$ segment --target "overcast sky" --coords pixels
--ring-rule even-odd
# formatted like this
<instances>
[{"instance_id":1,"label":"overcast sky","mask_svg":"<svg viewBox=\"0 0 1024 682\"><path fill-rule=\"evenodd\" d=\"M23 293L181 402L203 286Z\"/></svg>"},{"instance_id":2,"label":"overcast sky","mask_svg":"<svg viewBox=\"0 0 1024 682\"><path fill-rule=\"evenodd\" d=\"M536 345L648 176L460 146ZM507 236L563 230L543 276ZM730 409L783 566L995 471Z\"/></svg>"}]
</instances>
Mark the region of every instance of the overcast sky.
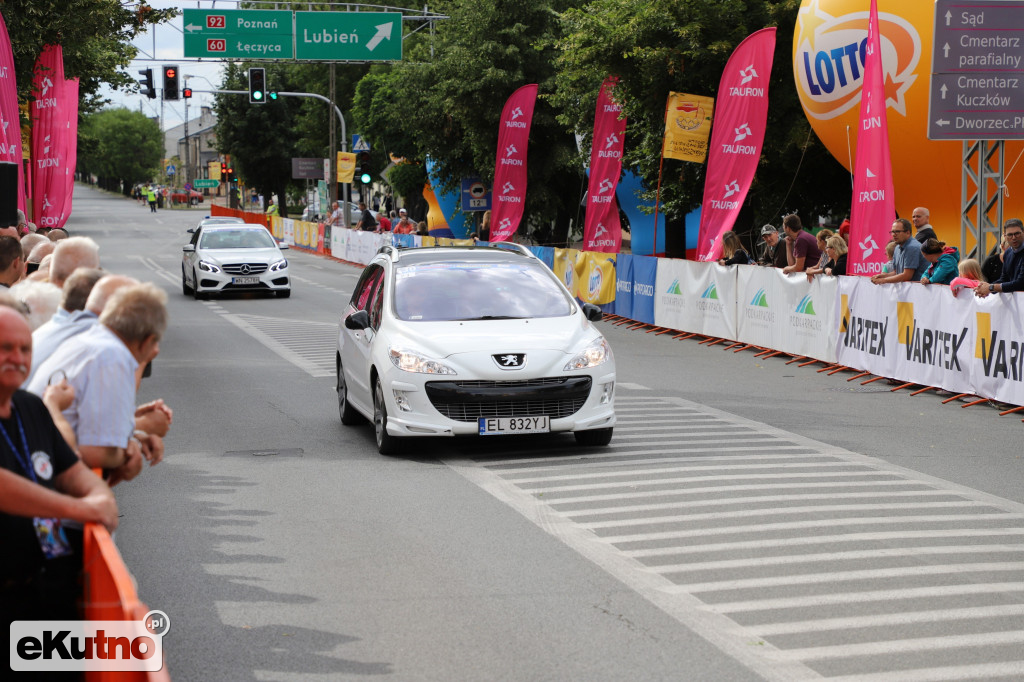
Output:
<instances>
[{"instance_id":1,"label":"overcast sky","mask_svg":"<svg viewBox=\"0 0 1024 682\"><path fill-rule=\"evenodd\" d=\"M184 87L186 81L194 91L211 90L219 86L222 78L223 62L216 60L185 59L183 49L182 19L180 15L171 21L151 28L149 32L138 36L134 42L140 52L130 66L129 75L137 81L143 77L137 73L139 69L153 68L154 84L158 90L162 89L161 66L165 64L179 65L182 76L179 87ZM113 90L105 86L101 91L101 96L111 100L112 106L123 106L135 110L140 110L151 117L160 115L161 99L149 99L144 95ZM180 100L176 102L165 102L163 108L163 126L165 130L184 123L184 103ZM199 106L213 106L213 94L196 92L189 102L189 119L197 118L199 114ZM148 4L155 8L210 7L209 3L150 0ZM218 3L226 9L234 9L237 4L231 1Z\"/></svg>"}]
</instances>

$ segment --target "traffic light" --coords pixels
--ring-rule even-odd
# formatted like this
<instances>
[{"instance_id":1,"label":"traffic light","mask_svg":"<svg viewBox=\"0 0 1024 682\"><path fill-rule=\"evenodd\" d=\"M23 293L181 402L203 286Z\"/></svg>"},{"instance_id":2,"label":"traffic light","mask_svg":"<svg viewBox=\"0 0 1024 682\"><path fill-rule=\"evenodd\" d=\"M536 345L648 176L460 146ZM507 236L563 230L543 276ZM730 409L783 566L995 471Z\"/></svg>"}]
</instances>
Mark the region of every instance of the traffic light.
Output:
<instances>
[{"instance_id":1,"label":"traffic light","mask_svg":"<svg viewBox=\"0 0 1024 682\"><path fill-rule=\"evenodd\" d=\"M359 153L359 169L358 178L362 184L367 185L371 183L372 179L372 162L370 152L364 151Z\"/></svg>"},{"instance_id":2,"label":"traffic light","mask_svg":"<svg viewBox=\"0 0 1024 682\"><path fill-rule=\"evenodd\" d=\"M175 101L179 100L179 70L177 65L165 65L162 67L163 77L163 99L166 101Z\"/></svg>"},{"instance_id":3,"label":"traffic light","mask_svg":"<svg viewBox=\"0 0 1024 682\"><path fill-rule=\"evenodd\" d=\"M220 167L221 165L221 176L226 179L227 173L228 175L228 166L226 162L221 162Z\"/></svg>"},{"instance_id":4,"label":"traffic light","mask_svg":"<svg viewBox=\"0 0 1024 682\"><path fill-rule=\"evenodd\" d=\"M186 87L182 89L182 96L184 99L188 99L192 97L192 92L193 92L191 88Z\"/></svg>"},{"instance_id":5,"label":"traffic light","mask_svg":"<svg viewBox=\"0 0 1024 682\"><path fill-rule=\"evenodd\" d=\"M148 68L137 71L143 78L139 82L142 87L141 94L145 95L150 99L156 99L156 90L153 81L153 72L152 68Z\"/></svg>"},{"instance_id":6,"label":"traffic light","mask_svg":"<svg viewBox=\"0 0 1024 682\"><path fill-rule=\"evenodd\" d=\"M248 72L249 78L249 99L250 103L266 103L266 77L264 68L250 68Z\"/></svg>"},{"instance_id":7,"label":"traffic light","mask_svg":"<svg viewBox=\"0 0 1024 682\"><path fill-rule=\"evenodd\" d=\"M278 100L278 94L276 91L272 91L268 93L268 99L274 101Z\"/></svg>"}]
</instances>

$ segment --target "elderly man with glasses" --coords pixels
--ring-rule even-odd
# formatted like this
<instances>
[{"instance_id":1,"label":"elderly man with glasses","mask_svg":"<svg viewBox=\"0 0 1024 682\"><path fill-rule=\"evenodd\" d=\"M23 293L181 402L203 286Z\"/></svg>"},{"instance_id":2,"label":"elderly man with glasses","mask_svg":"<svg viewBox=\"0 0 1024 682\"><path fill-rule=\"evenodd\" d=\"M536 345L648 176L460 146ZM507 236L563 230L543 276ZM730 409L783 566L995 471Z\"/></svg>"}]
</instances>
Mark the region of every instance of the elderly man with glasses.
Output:
<instances>
[{"instance_id":1,"label":"elderly man with glasses","mask_svg":"<svg viewBox=\"0 0 1024 682\"><path fill-rule=\"evenodd\" d=\"M983 298L992 293L1014 292L1024 290L1024 222L1017 218L1010 218L1003 224L1004 236L1009 248L1004 252L1001 277L990 283L981 283L975 290L976 295Z\"/></svg>"},{"instance_id":2,"label":"elderly man with glasses","mask_svg":"<svg viewBox=\"0 0 1024 682\"><path fill-rule=\"evenodd\" d=\"M885 284L909 281L919 282L929 264L922 254L921 243L913 238L913 226L909 220L901 218L892 223L891 234L896 245L893 257L893 273L880 273L872 276L871 281L876 284Z\"/></svg>"}]
</instances>

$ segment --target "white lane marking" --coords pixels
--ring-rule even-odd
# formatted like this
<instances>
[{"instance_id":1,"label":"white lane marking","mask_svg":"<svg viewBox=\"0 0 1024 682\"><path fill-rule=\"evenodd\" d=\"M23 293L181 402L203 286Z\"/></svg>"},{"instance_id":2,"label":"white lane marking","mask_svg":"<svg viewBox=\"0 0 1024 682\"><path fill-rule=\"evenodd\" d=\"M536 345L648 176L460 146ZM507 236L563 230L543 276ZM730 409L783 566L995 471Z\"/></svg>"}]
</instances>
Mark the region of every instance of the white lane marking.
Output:
<instances>
[{"instance_id":1,"label":"white lane marking","mask_svg":"<svg viewBox=\"0 0 1024 682\"><path fill-rule=\"evenodd\" d=\"M640 390L644 391L651 390L650 388L639 384L624 382L620 382L616 385L618 389L635 390Z\"/></svg>"},{"instance_id":2,"label":"white lane marking","mask_svg":"<svg viewBox=\"0 0 1024 682\"><path fill-rule=\"evenodd\" d=\"M906 612L789 622L750 626L755 631L762 636L822 631L827 631L940 622L989 618L1002 618L1012 616L1024 616L1024 604L1009 604L990 606L956 608L911 612Z\"/></svg>"},{"instance_id":3,"label":"white lane marking","mask_svg":"<svg viewBox=\"0 0 1024 682\"><path fill-rule=\"evenodd\" d=\"M951 680L987 680L1006 677L1019 679L1024 678L1024 662L1012 662L1008 663L995 663L902 670L890 673L864 674L830 677L828 682L945 682Z\"/></svg>"},{"instance_id":4,"label":"white lane marking","mask_svg":"<svg viewBox=\"0 0 1024 682\"><path fill-rule=\"evenodd\" d=\"M323 367L323 362L318 362L297 352L292 348L263 331L245 318L255 317L228 313L221 315L224 319L236 326L257 341L262 345L284 359L303 370L315 378L334 377L334 370ZM331 353L333 359L333 351Z\"/></svg>"},{"instance_id":5,"label":"white lane marking","mask_svg":"<svg viewBox=\"0 0 1024 682\"><path fill-rule=\"evenodd\" d=\"M944 650L974 646L991 646L995 645L1024 643L1024 630L990 632L977 634L955 635L851 644L786 650L783 655L796 660L818 660L856 656L868 656L901 652L910 652Z\"/></svg>"},{"instance_id":6,"label":"white lane marking","mask_svg":"<svg viewBox=\"0 0 1024 682\"><path fill-rule=\"evenodd\" d=\"M848 462L836 461L810 463L806 462L792 463L783 463L761 462L742 464L723 464L692 466L679 466L643 469L635 472L610 471L588 472L580 474L564 474L549 476L506 477L510 481L518 484L556 481L597 479L612 478L639 474L643 475L666 474L681 472L696 472L742 470L748 471L752 469L766 470L783 469L805 469L813 467L857 467L857 473L875 473L862 465L852 465ZM685 477L679 480L690 480ZM727 440L719 442L733 442Z\"/></svg>"},{"instance_id":7,"label":"white lane marking","mask_svg":"<svg viewBox=\"0 0 1024 682\"><path fill-rule=\"evenodd\" d=\"M711 476L667 478L658 480L639 480L627 482L618 482L596 483L577 485L567 485L547 488L542 487L526 489L526 492L536 493L561 492L581 490L594 490L614 488L626 485L638 486L663 485L669 483L753 480L778 479L810 478L827 479L836 478L859 477L873 480L882 476L881 480L892 480L892 475L884 472L837 472L819 473L806 473L768 474L759 473Z\"/></svg>"},{"instance_id":8,"label":"white lane marking","mask_svg":"<svg viewBox=\"0 0 1024 682\"><path fill-rule=\"evenodd\" d=\"M918 486L923 485L915 482L899 480L883 481L804 482L800 483L760 484L725 486L711 486L699 488L665 489L591 495L559 497L545 492L545 501L552 506L567 504L638 499L679 495L695 495L711 493L719 494L729 492L797 489L811 490L816 489L828 489L858 487L899 486ZM879 496L887 494L881 490L871 494ZM933 495L937 491L930 487L925 489Z\"/></svg>"}]
</instances>

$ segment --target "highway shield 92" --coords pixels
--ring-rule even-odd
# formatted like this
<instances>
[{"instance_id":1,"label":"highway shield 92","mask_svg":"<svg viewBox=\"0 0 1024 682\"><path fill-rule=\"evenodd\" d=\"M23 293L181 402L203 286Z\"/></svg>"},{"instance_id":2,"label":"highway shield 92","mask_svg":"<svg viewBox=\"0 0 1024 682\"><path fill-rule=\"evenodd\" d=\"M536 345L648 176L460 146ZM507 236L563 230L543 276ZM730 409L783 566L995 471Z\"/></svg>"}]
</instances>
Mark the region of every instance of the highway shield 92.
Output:
<instances>
[{"instance_id":1,"label":"highway shield 92","mask_svg":"<svg viewBox=\"0 0 1024 682\"><path fill-rule=\"evenodd\" d=\"M292 59L294 55L294 37L292 11L260 10L183 9L184 57L199 57L257 59Z\"/></svg>"}]
</instances>

